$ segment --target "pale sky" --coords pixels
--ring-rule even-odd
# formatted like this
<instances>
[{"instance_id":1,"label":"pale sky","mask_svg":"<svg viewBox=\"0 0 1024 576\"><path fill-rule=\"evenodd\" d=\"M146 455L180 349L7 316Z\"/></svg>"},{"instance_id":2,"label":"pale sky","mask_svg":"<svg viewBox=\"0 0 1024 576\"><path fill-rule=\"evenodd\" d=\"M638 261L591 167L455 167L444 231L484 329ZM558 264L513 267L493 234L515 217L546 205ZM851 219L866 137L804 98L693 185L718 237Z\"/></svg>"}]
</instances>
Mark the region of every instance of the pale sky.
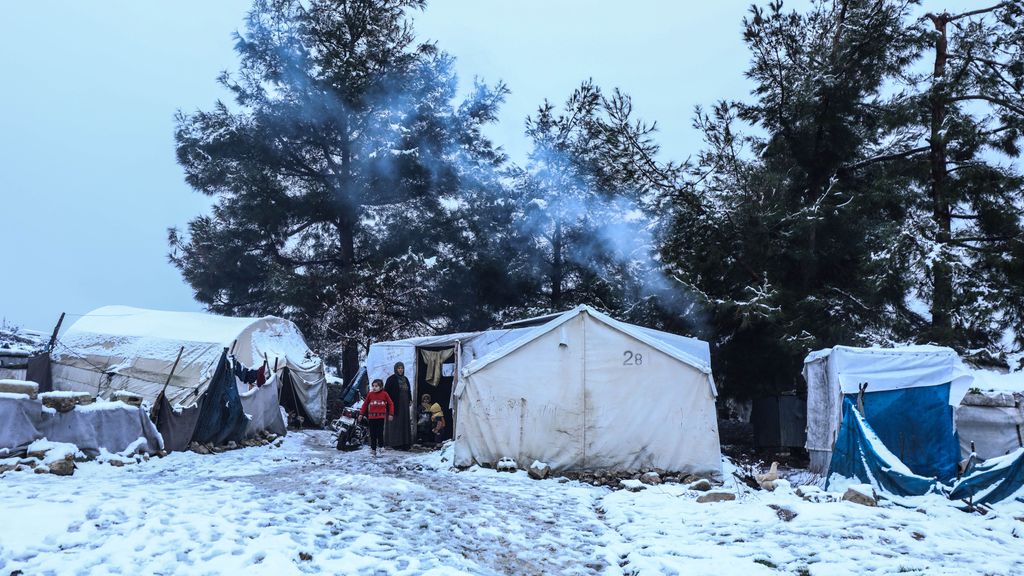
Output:
<instances>
[{"instance_id":1,"label":"pale sky","mask_svg":"<svg viewBox=\"0 0 1024 576\"><path fill-rule=\"evenodd\" d=\"M187 187L175 158L173 134L175 110L207 109L226 94L214 82L219 71L237 67L231 33L242 28L249 2L237 0L116 1L88 2L38 0L6 4L0 27L0 52L4 65L0 104L0 245L4 258L0 294L0 319L27 328L49 331L61 312L69 313L67 324L100 305L119 304L170 310L201 311L176 269L167 262L166 231L205 211L211 200ZM560 104L587 77L608 90L618 86L633 96L637 116L658 123L667 156L680 161L700 150L700 138L690 126L694 106L726 98L745 98L750 86L742 76L749 58L741 39L741 21L751 1L685 2L674 0L595 1L573 0L434 0L415 20L419 36L455 56L463 86L478 75L488 82L505 81L512 92L491 137L518 160L528 151L522 122L546 98ZM979 5L965 0L947 4Z\"/></svg>"}]
</instances>

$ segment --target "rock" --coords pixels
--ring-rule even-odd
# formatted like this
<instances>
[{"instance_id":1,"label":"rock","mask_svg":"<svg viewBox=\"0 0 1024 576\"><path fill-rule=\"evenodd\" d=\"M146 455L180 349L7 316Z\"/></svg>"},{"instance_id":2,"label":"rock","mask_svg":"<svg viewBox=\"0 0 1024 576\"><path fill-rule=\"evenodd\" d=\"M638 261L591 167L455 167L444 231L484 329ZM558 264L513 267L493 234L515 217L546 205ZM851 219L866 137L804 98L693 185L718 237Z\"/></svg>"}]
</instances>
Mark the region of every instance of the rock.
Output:
<instances>
[{"instance_id":1,"label":"rock","mask_svg":"<svg viewBox=\"0 0 1024 576\"><path fill-rule=\"evenodd\" d=\"M18 466L18 464L0 464L0 474L2 474L6 472L15 470Z\"/></svg>"},{"instance_id":2,"label":"rock","mask_svg":"<svg viewBox=\"0 0 1024 576\"><path fill-rule=\"evenodd\" d=\"M197 442L192 442L189 446L190 450L198 454L210 454L210 451L203 445Z\"/></svg>"},{"instance_id":3,"label":"rock","mask_svg":"<svg viewBox=\"0 0 1024 576\"><path fill-rule=\"evenodd\" d=\"M534 461L528 470L528 473L530 477L537 480L541 480L547 478L550 472L550 467L545 463Z\"/></svg>"},{"instance_id":4,"label":"rock","mask_svg":"<svg viewBox=\"0 0 1024 576\"><path fill-rule=\"evenodd\" d=\"M639 492L645 488L644 484L639 480L632 479L620 480L620 486L628 491L633 492Z\"/></svg>"},{"instance_id":5,"label":"rock","mask_svg":"<svg viewBox=\"0 0 1024 576\"><path fill-rule=\"evenodd\" d=\"M736 500L736 495L730 492L708 492L696 498L698 503L710 503Z\"/></svg>"},{"instance_id":6,"label":"rock","mask_svg":"<svg viewBox=\"0 0 1024 576\"><path fill-rule=\"evenodd\" d=\"M38 392L38 384L34 381L10 379L0 379L0 392L19 394L24 394L28 395L30 399L36 399Z\"/></svg>"},{"instance_id":7,"label":"rock","mask_svg":"<svg viewBox=\"0 0 1024 576\"><path fill-rule=\"evenodd\" d=\"M710 482L706 479L699 479L688 486L688 489L691 490L705 492L711 490L712 486Z\"/></svg>"},{"instance_id":8,"label":"rock","mask_svg":"<svg viewBox=\"0 0 1024 576\"><path fill-rule=\"evenodd\" d=\"M238 446L235 441L229 441L226 446L226 449L231 450L235 450Z\"/></svg>"},{"instance_id":9,"label":"rock","mask_svg":"<svg viewBox=\"0 0 1024 576\"><path fill-rule=\"evenodd\" d=\"M51 474L63 476L69 476L73 474L75 467L75 463L72 461L64 460L60 460L49 464L49 471Z\"/></svg>"},{"instance_id":10,"label":"rock","mask_svg":"<svg viewBox=\"0 0 1024 576\"><path fill-rule=\"evenodd\" d=\"M680 478L679 477L670 475L671 476L666 476L663 478L663 482L667 484L676 484L680 482Z\"/></svg>"},{"instance_id":11,"label":"rock","mask_svg":"<svg viewBox=\"0 0 1024 576\"><path fill-rule=\"evenodd\" d=\"M769 507L776 511L778 517L785 522L789 522L793 520L797 515L797 513L788 508L774 504L769 504Z\"/></svg>"},{"instance_id":12,"label":"rock","mask_svg":"<svg viewBox=\"0 0 1024 576\"><path fill-rule=\"evenodd\" d=\"M117 390L112 395L112 400L122 402L131 406L141 406L143 399L141 395L124 390Z\"/></svg>"},{"instance_id":13,"label":"rock","mask_svg":"<svg viewBox=\"0 0 1024 576\"><path fill-rule=\"evenodd\" d=\"M877 506L877 496L874 492L873 488L869 485L862 484L849 487L841 499L847 501L866 506L873 507Z\"/></svg>"},{"instance_id":14,"label":"rock","mask_svg":"<svg viewBox=\"0 0 1024 576\"><path fill-rule=\"evenodd\" d=\"M45 456L48 449L44 449L42 450L35 450L26 452L26 458L34 459L39 460L44 460Z\"/></svg>"},{"instance_id":15,"label":"rock","mask_svg":"<svg viewBox=\"0 0 1024 576\"><path fill-rule=\"evenodd\" d=\"M498 462L496 466L497 471L502 472L515 472L518 468L516 461L514 459L507 457L502 457Z\"/></svg>"},{"instance_id":16,"label":"rock","mask_svg":"<svg viewBox=\"0 0 1024 576\"><path fill-rule=\"evenodd\" d=\"M92 396L87 392L45 392L38 395L44 406L57 410L58 412L65 413L73 410L76 405L82 405L91 404L93 400Z\"/></svg>"},{"instance_id":17,"label":"rock","mask_svg":"<svg viewBox=\"0 0 1024 576\"><path fill-rule=\"evenodd\" d=\"M680 478L681 483L687 483L687 484L695 482L701 479L699 476L692 474L688 474Z\"/></svg>"},{"instance_id":18,"label":"rock","mask_svg":"<svg viewBox=\"0 0 1024 576\"><path fill-rule=\"evenodd\" d=\"M640 479L641 482L648 485L660 485L662 482L660 475L656 472L651 471L643 474Z\"/></svg>"}]
</instances>

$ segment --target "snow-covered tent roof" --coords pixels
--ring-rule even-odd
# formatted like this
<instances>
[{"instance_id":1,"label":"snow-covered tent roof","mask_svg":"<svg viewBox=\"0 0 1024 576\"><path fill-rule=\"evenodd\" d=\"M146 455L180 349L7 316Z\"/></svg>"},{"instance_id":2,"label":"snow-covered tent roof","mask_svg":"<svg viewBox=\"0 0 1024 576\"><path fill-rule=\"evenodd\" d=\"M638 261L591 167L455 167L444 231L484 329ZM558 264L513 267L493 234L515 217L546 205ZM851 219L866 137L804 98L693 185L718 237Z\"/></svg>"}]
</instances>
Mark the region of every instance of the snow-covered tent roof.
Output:
<instances>
[{"instance_id":1,"label":"snow-covered tent roof","mask_svg":"<svg viewBox=\"0 0 1024 576\"><path fill-rule=\"evenodd\" d=\"M288 366L305 384L308 407L313 415L322 412L323 372L321 360L307 346L298 328L290 321L278 317L236 318L201 313L160 311L122 306L105 306L81 317L59 339L53 357L55 385L63 385L67 388L102 393L107 389L129 389L152 401L158 396L181 349L181 359L167 388L167 396L172 405L191 406L203 394L224 349L230 349L238 360L248 366L260 366L265 358L271 368Z\"/></svg>"},{"instance_id":2,"label":"snow-covered tent roof","mask_svg":"<svg viewBox=\"0 0 1024 576\"><path fill-rule=\"evenodd\" d=\"M581 305L563 313L541 326L535 328L523 329L522 336L480 358L463 368L463 375L468 376L495 361L511 353L539 337L558 328L578 315L585 313L602 322L664 353L690 365L707 374L711 374L709 344L703 341L630 324L616 320L586 305Z\"/></svg>"},{"instance_id":3,"label":"snow-covered tent roof","mask_svg":"<svg viewBox=\"0 0 1024 576\"><path fill-rule=\"evenodd\" d=\"M827 369L830 380L839 384L842 394L858 393L860 384L867 383L869 392L894 390L951 383L950 405L957 406L972 384L973 376L953 349L945 347L925 345L889 348L836 346L832 348L811 352L805 359L805 374L809 365L828 358Z\"/></svg>"}]
</instances>

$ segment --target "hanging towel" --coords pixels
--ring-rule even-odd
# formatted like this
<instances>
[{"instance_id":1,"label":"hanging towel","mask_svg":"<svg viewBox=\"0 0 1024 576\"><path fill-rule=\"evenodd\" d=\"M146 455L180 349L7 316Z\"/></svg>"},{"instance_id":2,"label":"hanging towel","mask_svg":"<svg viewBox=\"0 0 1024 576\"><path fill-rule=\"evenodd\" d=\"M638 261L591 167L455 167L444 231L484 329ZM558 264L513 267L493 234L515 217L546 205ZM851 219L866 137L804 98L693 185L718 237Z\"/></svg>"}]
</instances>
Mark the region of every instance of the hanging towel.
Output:
<instances>
[{"instance_id":1,"label":"hanging towel","mask_svg":"<svg viewBox=\"0 0 1024 576\"><path fill-rule=\"evenodd\" d=\"M426 365L425 381L428 384L435 387L439 384L442 374L442 364L454 354L454 348L437 351L421 350L420 353Z\"/></svg>"}]
</instances>

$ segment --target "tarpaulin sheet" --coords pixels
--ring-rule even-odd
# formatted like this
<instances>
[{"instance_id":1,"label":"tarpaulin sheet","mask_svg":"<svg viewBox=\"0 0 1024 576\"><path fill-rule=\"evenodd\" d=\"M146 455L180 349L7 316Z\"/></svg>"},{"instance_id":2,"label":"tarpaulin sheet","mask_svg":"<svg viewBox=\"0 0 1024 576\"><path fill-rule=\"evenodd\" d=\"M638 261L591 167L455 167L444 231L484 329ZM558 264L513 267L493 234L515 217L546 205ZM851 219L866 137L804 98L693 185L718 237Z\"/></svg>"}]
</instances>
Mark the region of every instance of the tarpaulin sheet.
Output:
<instances>
[{"instance_id":1,"label":"tarpaulin sheet","mask_svg":"<svg viewBox=\"0 0 1024 576\"><path fill-rule=\"evenodd\" d=\"M240 442L244 437L248 422L243 410L236 383L236 379L228 364L225 350L203 398L202 407L193 437L194 441L204 444L224 445L231 441Z\"/></svg>"},{"instance_id":2,"label":"tarpaulin sheet","mask_svg":"<svg viewBox=\"0 0 1024 576\"><path fill-rule=\"evenodd\" d=\"M826 488L833 482L833 475L851 479L855 478L864 483L870 484L878 489L901 496L922 495L931 491L936 485L935 480L914 474L893 454L886 447L850 401L846 399L843 406L843 419L833 451Z\"/></svg>"},{"instance_id":3,"label":"tarpaulin sheet","mask_svg":"<svg viewBox=\"0 0 1024 576\"><path fill-rule=\"evenodd\" d=\"M143 407L132 406L119 402L104 402L76 407L71 411L63 413L42 406L40 400L30 400L27 395L9 394L0 394L0 457L5 453L21 454L33 440L45 438L51 441L73 444L88 456L99 456L101 449L111 453L122 452L142 438L142 442L135 450L153 454L162 449L162 438Z\"/></svg>"},{"instance_id":4,"label":"tarpaulin sheet","mask_svg":"<svg viewBox=\"0 0 1024 576\"><path fill-rule=\"evenodd\" d=\"M953 426L953 408L948 404L949 388L948 384L940 386L920 387L869 393L863 395L863 416L887 448L914 473L922 476L933 477L945 482L955 478L960 457L959 440ZM852 394L845 397L856 403L857 396Z\"/></svg>"},{"instance_id":5,"label":"tarpaulin sheet","mask_svg":"<svg viewBox=\"0 0 1024 576\"><path fill-rule=\"evenodd\" d=\"M186 408L173 408L166 397L162 395L159 398L159 405L157 414L157 427L164 439L165 451L183 451L187 450L194 434L201 410L202 404Z\"/></svg>"},{"instance_id":6,"label":"tarpaulin sheet","mask_svg":"<svg viewBox=\"0 0 1024 576\"><path fill-rule=\"evenodd\" d=\"M121 453L141 439L145 440L132 451L140 453L154 454L163 448L162 438L149 417L147 410L140 406L132 406L119 402L104 402L85 406L79 406L68 412L49 412L44 410L39 429L42 436L51 441L74 444L86 455L92 457L100 455L102 449L110 453Z\"/></svg>"},{"instance_id":7,"label":"tarpaulin sheet","mask_svg":"<svg viewBox=\"0 0 1024 576\"><path fill-rule=\"evenodd\" d=\"M31 400L27 394L0 393L0 458L13 454L21 454L29 444L43 436L38 429L41 418L41 410L42 406L40 400Z\"/></svg>"},{"instance_id":8,"label":"tarpaulin sheet","mask_svg":"<svg viewBox=\"0 0 1024 576\"><path fill-rule=\"evenodd\" d=\"M949 496L953 500L972 498L974 504L991 504L1012 497L1024 500L1024 447L1016 451L1008 455L988 460L973 469L968 475L957 482Z\"/></svg>"}]
</instances>

